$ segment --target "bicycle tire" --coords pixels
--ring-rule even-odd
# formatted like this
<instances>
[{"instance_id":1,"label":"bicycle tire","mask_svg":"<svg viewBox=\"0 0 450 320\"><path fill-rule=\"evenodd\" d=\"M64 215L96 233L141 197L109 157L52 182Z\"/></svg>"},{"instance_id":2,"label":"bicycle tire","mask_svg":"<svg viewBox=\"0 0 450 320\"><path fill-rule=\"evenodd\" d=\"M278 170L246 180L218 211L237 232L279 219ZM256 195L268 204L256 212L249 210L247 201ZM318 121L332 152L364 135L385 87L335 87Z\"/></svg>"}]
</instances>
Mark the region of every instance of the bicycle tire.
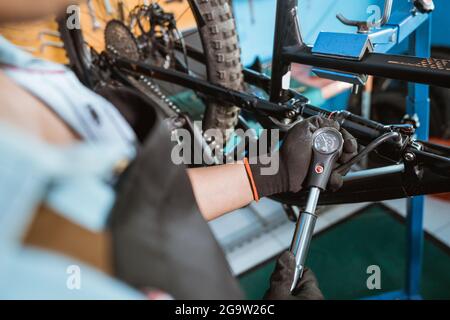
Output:
<instances>
[{"instance_id":1,"label":"bicycle tire","mask_svg":"<svg viewBox=\"0 0 450 320\"><path fill-rule=\"evenodd\" d=\"M202 42L206 63L208 79L213 83L218 84L230 89L239 90L243 90L243 69L240 56L240 51L239 40L231 5L227 0L190 0L191 6L196 5L198 14L194 11ZM230 129L234 129L238 120L239 108L233 106L209 101L203 121L203 129L219 129L226 141L228 140ZM222 145L225 141L216 141L217 145Z\"/></svg>"}]
</instances>

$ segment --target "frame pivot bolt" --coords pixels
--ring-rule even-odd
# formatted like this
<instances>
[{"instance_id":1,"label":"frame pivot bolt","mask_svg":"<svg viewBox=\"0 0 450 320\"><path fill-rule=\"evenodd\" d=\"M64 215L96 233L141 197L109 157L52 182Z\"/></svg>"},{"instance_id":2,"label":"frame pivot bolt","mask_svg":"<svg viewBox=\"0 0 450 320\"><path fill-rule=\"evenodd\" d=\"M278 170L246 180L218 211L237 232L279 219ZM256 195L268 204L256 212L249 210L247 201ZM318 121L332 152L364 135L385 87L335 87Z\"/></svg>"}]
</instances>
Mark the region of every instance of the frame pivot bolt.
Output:
<instances>
[{"instance_id":1,"label":"frame pivot bolt","mask_svg":"<svg viewBox=\"0 0 450 320\"><path fill-rule=\"evenodd\" d=\"M291 111L286 112L286 117L292 119L290 118L294 118L296 116L296 112L293 110L289 110Z\"/></svg>"},{"instance_id":2,"label":"frame pivot bolt","mask_svg":"<svg viewBox=\"0 0 450 320\"><path fill-rule=\"evenodd\" d=\"M407 152L406 154L405 152L404 159L409 162L416 160L415 159L415 155L413 153L409 152Z\"/></svg>"}]
</instances>

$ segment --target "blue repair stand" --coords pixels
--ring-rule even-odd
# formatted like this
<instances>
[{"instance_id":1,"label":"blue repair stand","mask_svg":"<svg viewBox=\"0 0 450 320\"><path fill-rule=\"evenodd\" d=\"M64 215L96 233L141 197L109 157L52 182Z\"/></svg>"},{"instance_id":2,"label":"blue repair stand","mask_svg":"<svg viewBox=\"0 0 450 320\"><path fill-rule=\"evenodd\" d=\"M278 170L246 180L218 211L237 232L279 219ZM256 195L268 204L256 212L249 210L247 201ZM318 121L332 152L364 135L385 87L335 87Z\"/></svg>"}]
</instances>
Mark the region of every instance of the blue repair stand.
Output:
<instances>
[{"instance_id":1,"label":"blue repair stand","mask_svg":"<svg viewBox=\"0 0 450 320\"><path fill-rule=\"evenodd\" d=\"M402 290L391 292L369 298L376 299L388 300L395 299L421 299L420 289L422 271L423 245L424 235L423 228L424 196L418 196L408 200L407 219L407 262L406 287ZM407 113L419 119L420 125L417 130L417 138L424 141L428 140L429 136L430 107L429 92L429 86L421 84L409 83L407 105ZM431 51L431 14L427 19L419 25L409 36L409 54L422 57L430 57Z\"/></svg>"},{"instance_id":2,"label":"blue repair stand","mask_svg":"<svg viewBox=\"0 0 450 320\"><path fill-rule=\"evenodd\" d=\"M424 196L418 196L408 200L407 234L408 244L407 276L404 297L410 299L420 299L420 284L422 271L423 241L424 236L423 229ZM417 135L418 139L425 141L429 139L430 105L429 94L429 86L420 84L409 83L407 109L408 114L412 116L417 115L420 125L417 131ZM417 28L410 38L409 50L410 54L423 57L430 57L431 51L431 14L428 19L421 25Z\"/></svg>"},{"instance_id":3,"label":"blue repair stand","mask_svg":"<svg viewBox=\"0 0 450 320\"><path fill-rule=\"evenodd\" d=\"M421 299L420 290L421 277L422 273L423 245L424 234L423 229L424 195L408 199L407 226L407 264L406 287L402 290L386 293L369 299L382 299L386 300L397 299ZM407 105L407 113L411 116L416 117L419 121L420 125L417 130L417 138L424 141L428 141L429 135L430 107L429 92L429 86L421 84L409 83ZM410 25L411 31L409 37L409 54L426 58L430 57L431 51L431 22L432 16L428 15L424 21L420 21L416 26Z\"/></svg>"},{"instance_id":4,"label":"blue repair stand","mask_svg":"<svg viewBox=\"0 0 450 320\"><path fill-rule=\"evenodd\" d=\"M313 54L332 56L338 59L348 59L359 60L367 51L381 53L385 53L394 49L405 41L409 41L409 55L430 58L431 36L431 14L413 13L408 9L394 12L389 22L380 28L371 30L370 33L349 33L323 32L319 34L312 50ZM408 199L407 232L407 262L406 285L404 289L368 298L370 299L420 299L420 285L422 269L424 197L420 196ZM430 114L429 86L420 84L409 83L408 89L407 112L412 119L417 119L418 128L416 133L417 138L424 141L428 141ZM313 72L321 77L358 84L366 76L360 75L343 73L333 70L314 68Z\"/></svg>"}]
</instances>

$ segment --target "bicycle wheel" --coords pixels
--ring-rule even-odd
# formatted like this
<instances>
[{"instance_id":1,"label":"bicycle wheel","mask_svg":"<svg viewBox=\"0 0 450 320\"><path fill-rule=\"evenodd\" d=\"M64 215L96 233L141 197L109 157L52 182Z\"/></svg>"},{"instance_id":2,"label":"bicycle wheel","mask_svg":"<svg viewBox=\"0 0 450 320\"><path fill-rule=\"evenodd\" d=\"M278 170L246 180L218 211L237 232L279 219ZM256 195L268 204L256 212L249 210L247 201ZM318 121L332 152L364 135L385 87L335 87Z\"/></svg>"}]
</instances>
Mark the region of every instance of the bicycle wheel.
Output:
<instances>
[{"instance_id":1,"label":"bicycle wheel","mask_svg":"<svg viewBox=\"0 0 450 320\"><path fill-rule=\"evenodd\" d=\"M59 19L60 32L71 64L81 81L94 89L100 78L96 64L96 54L108 49L108 37L116 37L117 47L124 43L120 37L132 37L137 43L132 42L128 46L135 46L140 50L139 60L169 68L176 68L176 57L184 56L185 66L190 72L211 82L235 90L243 90L243 77L239 43L235 23L231 6L227 0L172 0L160 5L156 2L132 0L125 1L101 0L91 1L81 6L79 10L81 29L68 29L66 19ZM208 136L207 141L223 147L237 123L240 108L224 102L202 99L207 104L203 116L203 130L219 129L223 138L212 142ZM186 46L195 46L202 53L203 67L199 67L197 63L186 57Z\"/></svg>"}]
</instances>

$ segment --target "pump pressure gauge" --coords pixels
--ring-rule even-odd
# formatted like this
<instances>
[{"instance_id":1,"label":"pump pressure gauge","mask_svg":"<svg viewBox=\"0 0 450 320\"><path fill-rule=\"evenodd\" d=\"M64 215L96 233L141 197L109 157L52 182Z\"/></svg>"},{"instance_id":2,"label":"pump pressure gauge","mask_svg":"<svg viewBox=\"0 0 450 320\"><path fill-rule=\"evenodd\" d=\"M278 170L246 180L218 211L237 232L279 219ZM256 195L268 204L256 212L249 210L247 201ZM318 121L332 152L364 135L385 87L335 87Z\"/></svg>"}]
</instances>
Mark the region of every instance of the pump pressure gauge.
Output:
<instances>
[{"instance_id":1,"label":"pump pressure gauge","mask_svg":"<svg viewBox=\"0 0 450 320\"><path fill-rule=\"evenodd\" d=\"M319 129L314 133L313 138L313 150L322 154L331 154L339 151L342 147L343 139L341 133L337 130L333 128L329 127L327 128L323 128Z\"/></svg>"},{"instance_id":2,"label":"pump pressure gauge","mask_svg":"<svg viewBox=\"0 0 450 320\"><path fill-rule=\"evenodd\" d=\"M325 190L333 169L335 163L342 153L343 143L343 138L341 134L336 128L329 127L319 129L313 134L312 141L313 159L308 177L307 185L311 187L317 187L322 190Z\"/></svg>"}]
</instances>

